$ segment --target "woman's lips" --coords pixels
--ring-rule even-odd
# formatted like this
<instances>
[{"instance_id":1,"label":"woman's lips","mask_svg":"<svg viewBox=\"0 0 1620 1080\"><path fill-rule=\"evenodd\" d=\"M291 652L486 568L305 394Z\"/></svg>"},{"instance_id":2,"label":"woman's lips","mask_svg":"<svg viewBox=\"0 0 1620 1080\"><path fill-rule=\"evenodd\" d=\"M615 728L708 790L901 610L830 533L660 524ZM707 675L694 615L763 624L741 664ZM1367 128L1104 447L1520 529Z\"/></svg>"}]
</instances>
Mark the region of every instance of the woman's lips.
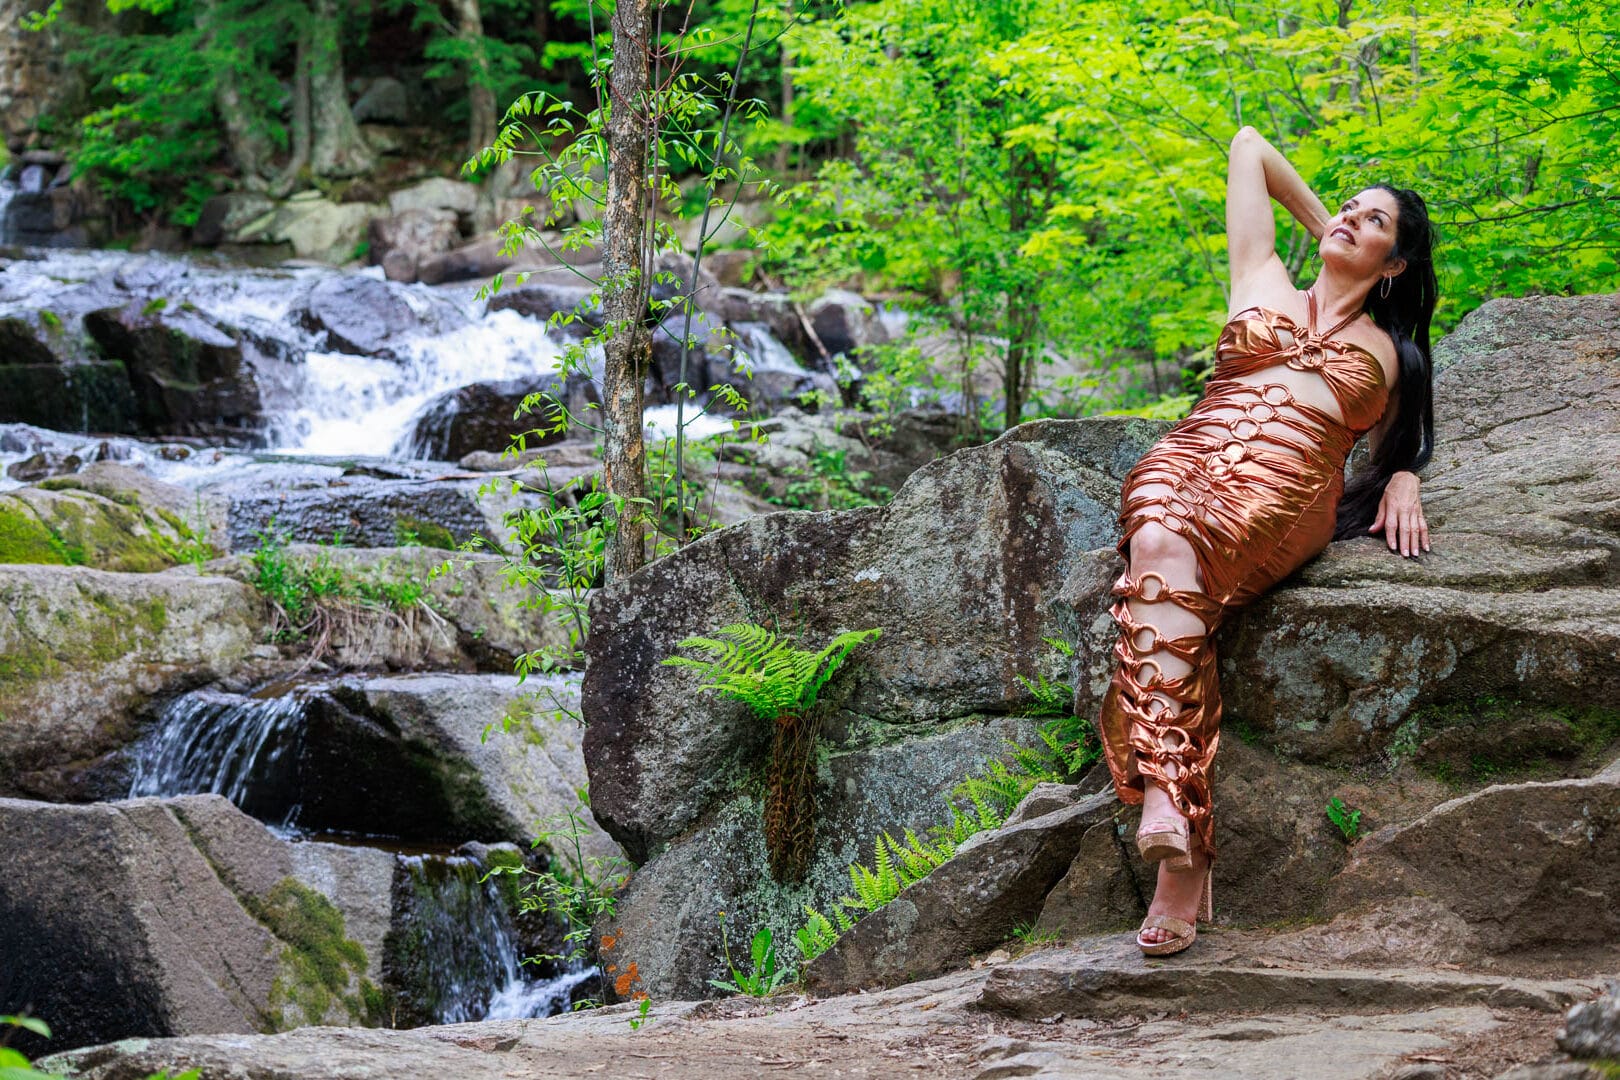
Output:
<instances>
[{"instance_id":1,"label":"woman's lips","mask_svg":"<svg viewBox=\"0 0 1620 1080\"><path fill-rule=\"evenodd\" d=\"M1329 235L1342 235L1348 243L1355 244L1354 236L1344 226L1340 226L1334 228Z\"/></svg>"}]
</instances>

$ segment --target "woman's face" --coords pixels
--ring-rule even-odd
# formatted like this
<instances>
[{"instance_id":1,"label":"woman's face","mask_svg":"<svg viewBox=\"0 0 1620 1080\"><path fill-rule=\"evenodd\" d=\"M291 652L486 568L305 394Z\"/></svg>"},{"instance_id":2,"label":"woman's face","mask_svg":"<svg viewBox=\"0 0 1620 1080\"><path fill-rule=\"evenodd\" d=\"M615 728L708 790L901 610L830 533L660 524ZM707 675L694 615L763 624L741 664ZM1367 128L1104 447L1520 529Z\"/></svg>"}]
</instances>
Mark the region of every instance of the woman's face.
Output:
<instances>
[{"instance_id":1,"label":"woman's face","mask_svg":"<svg viewBox=\"0 0 1620 1080\"><path fill-rule=\"evenodd\" d=\"M1394 196L1381 188L1368 188L1345 200L1329 220L1320 243L1320 250L1324 263L1332 261L1358 277L1400 271L1390 263L1389 257L1395 246L1398 208Z\"/></svg>"}]
</instances>

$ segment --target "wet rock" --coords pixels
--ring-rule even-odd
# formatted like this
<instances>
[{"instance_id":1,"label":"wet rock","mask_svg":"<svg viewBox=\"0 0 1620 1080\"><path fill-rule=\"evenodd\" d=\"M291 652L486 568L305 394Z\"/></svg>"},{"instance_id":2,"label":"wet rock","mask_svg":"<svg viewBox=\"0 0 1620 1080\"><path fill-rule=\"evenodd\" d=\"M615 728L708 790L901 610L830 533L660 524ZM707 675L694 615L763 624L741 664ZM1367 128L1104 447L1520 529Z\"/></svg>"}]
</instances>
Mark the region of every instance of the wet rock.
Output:
<instances>
[{"instance_id":1,"label":"wet rock","mask_svg":"<svg viewBox=\"0 0 1620 1080\"><path fill-rule=\"evenodd\" d=\"M79 790L77 781L98 759L130 741L136 707L156 695L175 693L227 675L251 659L268 624L268 608L255 591L240 582L175 573L123 574L72 566L0 565L0 652L7 660L0 672L0 711L8 720L0 726L0 793L60 798L106 797L104 793Z\"/></svg>"},{"instance_id":2,"label":"wet rock","mask_svg":"<svg viewBox=\"0 0 1620 1080\"><path fill-rule=\"evenodd\" d=\"M98 310L85 315L84 325L108 358L123 364L129 376L142 429L155 434L204 436L235 445L254 441L262 424L262 402L251 359L256 344L185 305L172 306L160 300Z\"/></svg>"},{"instance_id":3,"label":"wet rock","mask_svg":"<svg viewBox=\"0 0 1620 1080\"><path fill-rule=\"evenodd\" d=\"M564 251L561 247L562 237L555 233L541 234L546 243L532 242L516 255L508 255L503 252L505 241L497 235L481 237L446 253L424 257L419 263L419 280L428 284L487 278L499 272L527 270L534 271L553 269L564 264L584 269L600 258L593 248ZM571 282L579 280L572 272L564 271L562 279Z\"/></svg>"},{"instance_id":4,"label":"wet rock","mask_svg":"<svg viewBox=\"0 0 1620 1080\"><path fill-rule=\"evenodd\" d=\"M863 346L886 342L890 337L878 318L873 304L857 293L834 289L824 294L809 305L807 315L819 339L831 355L852 354Z\"/></svg>"},{"instance_id":5,"label":"wet rock","mask_svg":"<svg viewBox=\"0 0 1620 1080\"><path fill-rule=\"evenodd\" d=\"M564 440L567 430L550 430L561 416L557 409L540 402L533 410L518 417L521 404L532 393L550 393L561 399L572 416L583 417L590 402L600 407L600 393L588 378L549 375L492 383L476 383L445 392L427 403L414 419L414 426L394 451L399 457L454 461L476 451L501 451L511 444L513 434L526 431L525 444L537 447Z\"/></svg>"},{"instance_id":6,"label":"wet rock","mask_svg":"<svg viewBox=\"0 0 1620 1080\"><path fill-rule=\"evenodd\" d=\"M488 301L488 311L511 310L536 320L547 321L561 312L569 320L558 327L558 333L578 341L603 324L600 306L593 304L583 307L593 292L593 287L546 280L533 280L520 285L506 285Z\"/></svg>"},{"instance_id":7,"label":"wet rock","mask_svg":"<svg viewBox=\"0 0 1620 1080\"><path fill-rule=\"evenodd\" d=\"M1068 868L1087 832L1111 821L1117 803L1110 791L971 837L954 856L878 911L865 915L826 952L806 966L802 974L807 986L818 992L837 993L878 986L890 986L938 975L1008 940L1016 927L1034 922L1048 893ZM1050 793L1031 793L1044 801Z\"/></svg>"},{"instance_id":8,"label":"wet rock","mask_svg":"<svg viewBox=\"0 0 1620 1080\"><path fill-rule=\"evenodd\" d=\"M126 468L110 463L96 463L80 473L48 479L37 486L23 487L0 496L0 561L10 563L94 566L101 569L146 572L168 569L190 555L209 557L208 537L212 534L206 505L187 507L182 515L171 508L179 502L142 504L137 484L125 481L123 477L139 477L151 489L165 488Z\"/></svg>"},{"instance_id":9,"label":"wet rock","mask_svg":"<svg viewBox=\"0 0 1620 1080\"><path fill-rule=\"evenodd\" d=\"M1016 713L1035 701L1017 676L1033 677L1054 654L1040 639L1059 632L1054 602L1070 567L1082 554L1110 541L1119 478L1157 429L1131 419L1077 423L1042 421L1020 426L989 445L964 450L917 470L888 506L835 513L778 513L711 534L596 595L584 698L594 813L637 860L686 830L725 791L728 777L751 768L762 748L757 724L741 706L691 694L681 669L658 665L681 638L781 610L810 620L797 635L806 644L827 639L835 629L882 626L884 635L862 647L843 709L917 732L975 712ZM948 556L917 537L951 538Z\"/></svg>"},{"instance_id":10,"label":"wet rock","mask_svg":"<svg viewBox=\"0 0 1620 1080\"><path fill-rule=\"evenodd\" d=\"M375 218L370 222L368 256L372 264L382 266L387 280L405 283L417 280L419 262L424 257L448 251L457 243L459 237L455 211L444 209L418 208L405 210L388 217Z\"/></svg>"},{"instance_id":11,"label":"wet rock","mask_svg":"<svg viewBox=\"0 0 1620 1080\"><path fill-rule=\"evenodd\" d=\"M438 333L456 328L464 320L446 304L434 304L426 310L419 310L413 296L395 284L353 273L322 278L311 290L292 316L309 330L326 333L326 343L329 349L360 355L395 358L400 339L413 334Z\"/></svg>"},{"instance_id":12,"label":"wet rock","mask_svg":"<svg viewBox=\"0 0 1620 1080\"><path fill-rule=\"evenodd\" d=\"M124 364L102 359L82 331L77 316L46 309L0 318L0 422L25 423L60 431L88 430L118 432L134 430L136 405Z\"/></svg>"},{"instance_id":13,"label":"wet rock","mask_svg":"<svg viewBox=\"0 0 1620 1080\"><path fill-rule=\"evenodd\" d=\"M705 817L636 870L618 898L614 917L595 928L613 942L606 959L625 971L634 963L639 980L627 993L640 988L657 998L710 996L709 978L730 978L723 953L719 912L724 911L733 949L764 925L770 927L783 960L792 956L793 932L805 922L807 904L831 918L832 902L852 892L848 864L873 861L872 843L882 830L899 840L909 828L926 837L931 827L949 822L946 798L965 773L1008 752L1009 743L1026 744L1034 740L1034 719L980 717L931 733L902 738L900 728L873 720L864 736L835 729L827 732L828 759L818 783L815 851L803 882L784 886L771 880L764 848L761 801L745 790L725 794ZM751 735L760 745L768 741L768 732L756 722ZM596 806L597 765L592 765L593 815L603 820Z\"/></svg>"},{"instance_id":14,"label":"wet rock","mask_svg":"<svg viewBox=\"0 0 1620 1080\"><path fill-rule=\"evenodd\" d=\"M461 458L458 463L461 468L481 472L500 472L532 466L538 468L540 462L550 471L594 470L600 467L601 459L594 442L566 440L540 449L526 450L515 456L507 456L504 452L476 451Z\"/></svg>"},{"instance_id":15,"label":"wet rock","mask_svg":"<svg viewBox=\"0 0 1620 1080\"><path fill-rule=\"evenodd\" d=\"M320 844L298 853L216 795L71 807L0 798L0 825L12 845L0 889L0 949L6 956L5 997L51 1017L52 1048L71 1048L122 1037L275 1030L311 1023L343 1025L382 1021L377 986L394 857L376 850Z\"/></svg>"}]
</instances>

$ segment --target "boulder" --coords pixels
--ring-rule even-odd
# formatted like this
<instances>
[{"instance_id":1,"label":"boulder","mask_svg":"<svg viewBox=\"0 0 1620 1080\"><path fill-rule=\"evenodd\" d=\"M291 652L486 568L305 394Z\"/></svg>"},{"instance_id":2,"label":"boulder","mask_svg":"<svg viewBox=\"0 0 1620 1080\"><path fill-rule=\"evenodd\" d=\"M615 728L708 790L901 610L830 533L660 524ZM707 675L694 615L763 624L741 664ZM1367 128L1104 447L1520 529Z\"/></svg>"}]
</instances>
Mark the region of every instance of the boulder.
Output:
<instances>
[{"instance_id":1,"label":"boulder","mask_svg":"<svg viewBox=\"0 0 1620 1080\"><path fill-rule=\"evenodd\" d=\"M428 284L484 278L510 271L536 271L554 269L565 264L585 271L600 258L595 249L589 247L567 250L561 248L562 236L556 233L542 233L539 241L531 240L517 255L504 254L505 241L498 235L483 236L446 253L424 257L419 264L419 280ZM562 280L573 282L579 280L574 273L564 270Z\"/></svg>"},{"instance_id":2,"label":"boulder","mask_svg":"<svg viewBox=\"0 0 1620 1080\"><path fill-rule=\"evenodd\" d=\"M1363 841L1326 896L1323 908L1328 915L1397 907L1418 896L1441 906L1461 923L1454 929L1467 936L1459 942L1477 957L1526 952L1583 966L1619 959L1620 914L1611 905L1591 903L1593 897L1613 895L1620 883L1620 779L1601 777L1492 786L1442 804L1412 823L1384 828Z\"/></svg>"},{"instance_id":3,"label":"boulder","mask_svg":"<svg viewBox=\"0 0 1620 1080\"><path fill-rule=\"evenodd\" d=\"M471 215L477 208L480 198L480 189L472 184L440 177L433 177L388 194L388 204L390 212L397 215L413 210L448 210L460 215Z\"/></svg>"},{"instance_id":4,"label":"boulder","mask_svg":"<svg viewBox=\"0 0 1620 1080\"><path fill-rule=\"evenodd\" d=\"M0 317L0 423L25 423L60 431L133 431L137 409L126 370L122 362L103 360L81 330L77 315L68 314L71 324L51 308Z\"/></svg>"},{"instance_id":5,"label":"boulder","mask_svg":"<svg viewBox=\"0 0 1620 1080\"><path fill-rule=\"evenodd\" d=\"M802 976L808 988L821 993L838 993L928 979L962 964L974 953L986 952L1010 938L1015 928L1033 922L1052 887L1065 873L1088 831L1111 823L1117 805L1111 791L1032 815L1023 804L1002 827L973 836L958 849L958 853L879 910L863 917L827 951L806 966ZM1044 792L1032 792L1025 802L1044 797Z\"/></svg>"},{"instance_id":6,"label":"boulder","mask_svg":"<svg viewBox=\"0 0 1620 1080\"><path fill-rule=\"evenodd\" d=\"M835 289L822 294L808 306L807 315L820 341L831 355L852 354L864 346L889 341L889 335L877 315L874 305L856 293Z\"/></svg>"},{"instance_id":7,"label":"boulder","mask_svg":"<svg viewBox=\"0 0 1620 1080\"><path fill-rule=\"evenodd\" d=\"M1056 599L1070 568L1085 554L1109 542L1116 528L1110 508L1124 471L1151 441L1157 426L1128 418L1084 422L1040 421L1022 425L986 446L967 449L920 468L887 506L840 512L770 514L709 535L599 592L593 601L587 674L583 692L594 813L637 861L685 831L752 766L762 748L759 725L741 705L692 694L690 673L657 663L684 637L735 622L795 613L796 637L809 646L839 630L882 626L885 634L860 649L843 709L872 720L866 730L920 733L975 712L1016 714L1036 701L1019 678L1056 673L1042 637L1059 634Z\"/></svg>"},{"instance_id":8,"label":"boulder","mask_svg":"<svg viewBox=\"0 0 1620 1080\"><path fill-rule=\"evenodd\" d=\"M154 434L202 436L235 445L257 441L263 421L261 395L254 375L255 342L185 305L170 307L166 301L159 300L94 311L86 315L83 324L108 358L122 364L128 373L142 430Z\"/></svg>"},{"instance_id":9,"label":"boulder","mask_svg":"<svg viewBox=\"0 0 1620 1080\"><path fill-rule=\"evenodd\" d=\"M815 852L803 881L786 886L771 879L763 840L761 800L739 775L739 789L718 800L702 819L635 870L616 902L614 914L595 928L607 949L604 960L639 975L619 996L642 990L659 999L708 996L713 992L708 980L728 978L719 913L724 912L733 952L762 926L771 928L782 964L794 961L793 932L805 922L807 904L831 918L833 902L853 891L848 866L853 862L873 863L873 842L883 830L900 840L908 829L925 836L932 827L948 823L947 797L966 772L1007 753L1010 745L1034 741L1035 719L978 716L907 739L880 721L849 717L848 724L881 729L861 739L830 731L825 764L819 767ZM586 753L591 772L593 815L603 821L595 805L600 772ZM769 741L765 726L755 721L752 734L758 743Z\"/></svg>"},{"instance_id":10,"label":"boulder","mask_svg":"<svg viewBox=\"0 0 1620 1080\"><path fill-rule=\"evenodd\" d=\"M518 416L520 405L530 394L544 392L556 395L575 417L585 417L588 402L600 406L600 392L592 381L575 375L565 379L552 375L490 383L476 383L446 392L429 401L418 413L409 432L395 449L396 455L408 458L455 461L478 450L501 451L511 444L513 434L541 429L542 433L525 435L526 446L543 446L564 440L567 430L550 430L560 416L556 409L538 403L531 412Z\"/></svg>"},{"instance_id":11,"label":"boulder","mask_svg":"<svg viewBox=\"0 0 1620 1080\"><path fill-rule=\"evenodd\" d=\"M758 322L768 326L773 336L785 344L792 354L816 370L826 370L826 360L811 341L806 329L807 319L801 317L801 312L789 294L782 292L756 292L743 288L722 286L715 294L700 295L703 309L727 323Z\"/></svg>"},{"instance_id":12,"label":"boulder","mask_svg":"<svg viewBox=\"0 0 1620 1080\"><path fill-rule=\"evenodd\" d=\"M233 233L225 234L225 239L233 243L288 243L298 258L314 259L333 264L343 264L353 259L360 244L365 239L368 222L383 211L379 206L366 203L335 203L312 191L300 193L280 204L271 212L245 224Z\"/></svg>"},{"instance_id":13,"label":"boulder","mask_svg":"<svg viewBox=\"0 0 1620 1080\"><path fill-rule=\"evenodd\" d=\"M294 310L291 316L308 330L325 333L328 349L359 355L395 358L398 340L412 334L442 333L464 325L464 317L445 300L430 301L410 293L397 284L357 274L324 276Z\"/></svg>"},{"instance_id":14,"label":"boulder","mask_svg":"<svg viewBox=\"0 0 1620 1080\"><path fill-rule=\"evenodd\" d=\"M0 799L0 823L10 848L0 884L0 951L8 958L0 978L0 1001L52 1019L53 1048L71 1048L123 1037L282 1030L305 1024L378 1024L384 1019L378 986L395 858L379 850L323 844L301 845L296 859L292 847L215 795L77 806Z\"/></svg>"},{"instance_id":15,"label":"boulder","mask_svg":"<svg viewBox=\"0 0 1620 1080\"><path fill-rule=\"evenodd\" d=\"M1620 1059L1620 982L1610 982L1603 995L1592 1001L1576 1005L1567 1015L1564 1027L1558 1036L1558 1047L1573 1057L1587 1059Z\"/></svg>"},{"instance_id":16,"label":"boulder","mask_svg":"<svg viewBox=\"0 0 1620 1080\"><path fill-rule=\"evenodd\" d=\"M236 240L256 222L266 221L274 215L278 204L266 195L252 192L238 191L212 196L203 203L191 232L192 242L198 246L213 247L223 242Z\"/></svg>"},{"instance_id":17,"label":"boulder","mask_svg":"<svg viewBox=\"0 0 1620 1080\"><path fill-rule=\"evenodd\" d=\"M220 678L252 660L269 619L265 603L255 590L237 581L177 573L122 574L74 566L0 566L0 716L0 793L60 798L95 797L99 792L77 790L74 778L89 771L96 760L130 741L135 707L156 695L171 694Z\"/></svg>"},{"instance_id":18,"label":"boulder","mask_svg":"<svg viewBox=\"0 0 1620 1080\"><path fill-rule=\"evenodd\" d=\"M150 572L169 568L182 561L211 557L210 537L216 535L208 504L199 499L179 497L182 491L158 483L132 469L109 462L97 462L76 473L47 479L40 484L0 494L0 563L84 565L110 570Z\"/></svg>"},{"instance_id":19,"label":"boulder","mask_svg":"<svg viewBox=\"0 0 1620 1080\"><path fill-rule=\"evenodd\" d=\"M592 286L557 281L532 279L526 283L504 287L489 299L487 309L491 311L512 310L521 315L546 322L561 312L567 320L558 327L558 333L578 341L603 324L599 304L590 304L581 309L594 291Z\"/></svg>"},{"instance_id":20,"label":"boulder","mask_svg":"<svg viewBox=\"0 0 1620 1080\"><path fill-rule=\"evenodd\" d=\"M382 266L387 280L405 283L417 280L418 267L422 258L448 251L457 243L459 237L455 211L445 209L417 208L398 212L391 216L375 218L370 221L368 258L372 264Z\"/></svg>"},{"instance_id":21,"label":"boulder","mask_svg":"<svg viewBox=\"0 0 1620 1080\"><path fill-rule=\"evenodd\" d=\"M220 794L266 824L308 832L389 837L414 843L529 842L577 807L584 779L577 722L556 709L573 707L577 691L575 681L537 678L521 689L514 676L430 674L375 677L345 677L296 685L274 695L261 690L248 696L203 689L164 705L151 729L131 749L129 790L136 795ZM581 841L585 854L607 860L618 852L606 835L588 823Z\"/></svg>"},{"instance_id":22,"label":"boulder","mask_svg":"<svg viewBox=\"0 0 1620 1080\"><path fill-rule=\"evenodd\" d=\"M405 85L397 79L387 76L381 76L372 80L351 108L357 123L406 124L410 118L409 100Z\"/></svg>"}]
</instances>

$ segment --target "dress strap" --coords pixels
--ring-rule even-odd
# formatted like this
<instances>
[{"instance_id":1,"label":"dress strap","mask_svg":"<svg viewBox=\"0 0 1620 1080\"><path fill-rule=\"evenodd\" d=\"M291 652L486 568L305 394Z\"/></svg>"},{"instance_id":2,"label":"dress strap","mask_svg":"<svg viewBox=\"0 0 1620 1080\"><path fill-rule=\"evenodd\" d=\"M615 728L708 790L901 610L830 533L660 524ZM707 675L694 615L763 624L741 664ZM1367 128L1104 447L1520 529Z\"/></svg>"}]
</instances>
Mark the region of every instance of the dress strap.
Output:
<instances>
[{"instance_id":1,"label":"dress strap","mask_svg":"<svg viewBox=\"0 0 1620 1080\"><path fill-rule=\"evenodd\" d=\"M1311 289L1307 289L1306 293L1308 304L1308 331L1313 339L1319 341L1333 339L1337 333L1361 315L1362 311L1353 311L1326 333L1320 335L1316 331L1316 305L1314 293Z\"/></svg>"}]
</instances>

